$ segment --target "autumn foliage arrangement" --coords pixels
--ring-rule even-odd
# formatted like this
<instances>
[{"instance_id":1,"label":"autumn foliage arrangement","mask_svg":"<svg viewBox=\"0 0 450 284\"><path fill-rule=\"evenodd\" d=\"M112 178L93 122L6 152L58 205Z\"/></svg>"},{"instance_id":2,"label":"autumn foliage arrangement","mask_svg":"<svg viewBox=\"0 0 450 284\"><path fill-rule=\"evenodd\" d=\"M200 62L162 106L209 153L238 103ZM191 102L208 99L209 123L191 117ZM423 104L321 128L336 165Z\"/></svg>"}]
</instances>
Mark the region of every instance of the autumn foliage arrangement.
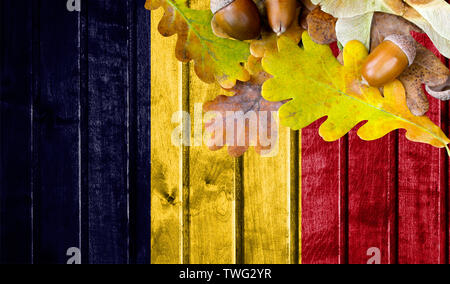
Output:
<instances>
[{"instance_id":1,"label":"autumn foliage arrangement","mask_svg":"<svg viewBox=\"0 0 450 284\"><path fill-rule=\"evenodd\" d=\"M191 10L184 0L147 0L145 8L152 10L162 7L165 12L158 26L159 32L164 36L178 35L175 53L177 58L183 62L193 61L195 71L199 78L207 83L217 83L223 88L230 91L231 96L220 96L204 105L204 110L222 113L225 119L227 111L259 111L278 112L281 124L295 130L299 130L326 116L319 130L320 136L327 141L338 140L363 121L356 134L363 140L376 140L397 129L406 129L406 139L446 149L449 154L449 138L426 115L429 105L425 90L435 99L450 100L450 72L437 53L450 58L450 5L444 0L374 0L370 1L352 0L211 0L211 10ZM246 152L251 142L247 140L244 146L228 146L230 155L238 157ZM274 127L275 117L256 118L264 124L266 130ZM256 150L260 152L272 146L256 144ZM244 137L249 130L247 126L238 130ZM422 44L430 39L433 44L432 48Z\"/></svg>"}]
</instances>

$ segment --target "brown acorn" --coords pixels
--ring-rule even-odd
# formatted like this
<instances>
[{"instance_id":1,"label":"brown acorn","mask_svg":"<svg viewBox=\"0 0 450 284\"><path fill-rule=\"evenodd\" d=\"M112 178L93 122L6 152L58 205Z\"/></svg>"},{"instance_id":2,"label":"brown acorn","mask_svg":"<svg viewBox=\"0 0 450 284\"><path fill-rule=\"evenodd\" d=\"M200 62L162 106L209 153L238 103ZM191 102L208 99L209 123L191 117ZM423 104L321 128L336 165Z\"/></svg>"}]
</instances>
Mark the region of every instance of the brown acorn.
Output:
<instances>
[{"instance_id":1,"label":"brown acorn","mask_svg":"<svg viewBox=\"0 0 450 284\"><path fill-rule=\"evenodd\" d=\"M283 34L290 26L294 21L296 17L297 0L266 0L266 6L269 23L273 31L278 35Z\"/></svg>"},{"instance_id":2,"label":"brown acorn","mask_svg":"<svg viewBox=\"0 0 450 284\"><path fill-rule=\"evenodd\" d=\"M368 82L370 86L377 87L381 87L393 81L404 72L407 67L413 64L416 54L416 49L414 41L411 36L396 35L392 35L387 37L384 41L371 52L362 68L362 74L364 79Z\"/></svg>"},{"instance_id":3,"label":"brown acorn","mask_svg":"<svg viewBox=\"0 0 450 284\"><path fill-rule=\"evenodd\" d=\"M239 40L248 40L257 38L260 34L261 28L261 21L258 9L255 3L251 0L211 0L211 11L213 12L214 16L211 23L213 30L217 35L222 37L227 36Z\"/></svg>"}]
</instances>

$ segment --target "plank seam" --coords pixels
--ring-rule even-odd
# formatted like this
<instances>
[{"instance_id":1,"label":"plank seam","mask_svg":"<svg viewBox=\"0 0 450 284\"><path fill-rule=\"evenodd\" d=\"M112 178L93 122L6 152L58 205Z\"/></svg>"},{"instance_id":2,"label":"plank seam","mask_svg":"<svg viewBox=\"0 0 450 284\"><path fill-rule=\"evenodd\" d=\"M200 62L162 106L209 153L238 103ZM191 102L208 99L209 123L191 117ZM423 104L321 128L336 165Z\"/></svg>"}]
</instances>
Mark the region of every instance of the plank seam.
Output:
<instances>
[{"instance_id":1,"label":"plank seam","mask_svg":"<svg viewBox=\"0 0 450 284\"><path fill-rule=\"evenodd\" d=\"M190 236L191 238L190 229L190 158L190 151L189 146L183 146L181 148L181 173L182 207L182 246L181 244L182 252L181 256L182 258L182 264L190 264ZM189 112L190 108L190 62L186 63L180 63L181 67L181 84L180 88L181 94L181 110L184 111ZM185 137L185 132L184 130L182 136L182 141L190 140L191 137ZM190 0L186 0L186 6L190 8ZM182 121L183 129L185 129L185 121Z\"/></svg>"},{"instance_id":2,"label":"plank seam","mask_svg":"<svg viewBox=\"0 0 450 284\"><path fill-rule=\"evenodd\" d=\"M234 212L235 216L234 221L234 231L235 253L235 264L245 264L245 252L244 229L244 172L244 164L243 157L241 157L234 159L234 181L235 199Z\"/></svg>"},{"instance_id":3,"label":"plank seam","mask_svg":"<svg viewBox=\"0 0 450 284\"><path fill-rule=\"evenodd\" d=\"M148 180L150 188L148 189L150 194L149 199L150 199L149 210L149 220L151 220L151 194L152 183L151 172L152 168L151 163L151 150L152 148L151 141L151 74L152 70L151 63L151 30L152 26L151 21L151 15L148 11L146 14L146 24L149 26L148 31L148 37L149 45L147 51L149 55L148 63L150 71L148 75L149 90L150 92L147 94L149 97L148 115L149 123L148 136L149 134L148 140L149 146L148 146L150 156L148 161L150 162L149 169L149 173ZM148 263L151 263L151 252L152 254L151 245L151 231L152 233L151 225L151 221L149 223L149 243L150 245L148 259Z\"/></svg>"},{"instance_id":4,"label":"plank seam","mask_svg":"<svg viewBox=\"0 0 450 284\"><path fill-rule=\"evenodd\" d=\"M189 146L183 146L181 148L181 174L182 206L182 264L190 264L190 193L190 151ZM181 63L181 110L189 112L190 100L190 92L189 88L190 84L190 67L189 63ZM183 136L182 141L188 141L191 137L185 137L186 133L183 131ZM185 121L182 121L183 129L185 129Z\"/></svg>"},{"instance_id":5,"label":"plank seam","mask_svg":"<svg viewBox=\"0 0 450 284\"><path fill-rule=\"evenodd\" d=\"M134 188L134 163L136 160L134 153L135 148L134 145L135 140L134 131L135 124L134 121L134 117L135 106L134 108L136 83L135 78L136 74L135 61L136 56L135 39L136 27L135 29L136 14L133 0L127 0L127 28L128 34L127 41L128 57L127 74L126 123L126 149L127 153L126 166L127 205L127 227L128 232L127 237L127 263L129 263L134 254L132 247L135 243L131 241L135 236L134 231L134 222L136 206L135 202L131 200L134 195L132 188ZM131 206L131 202L133 202L133 206Z\"/></svg>"},{"instance_id":6,"label":"plank seam","mask_svg":"<svg viewBox=\"0 0 450 284\"><path fill-rule=\"evenodd\" d=\"M349 260L349 249L348 245L349 241L349 201L348 190L349 170L348 165L349 151L349 147L348 145L349 141L348 134L339 141L339 180L340 178L339 185L339 232L340 236L339 245L339 264L348 264Z\"/></svg>"},{"instance_id":7,"label":"plank seam","mask_svg":"<svg viewBox=\"0 0 450 284\"><path fill-rule=\"evenodd\" d=\"M398 129L393 133L394 145L394 155L393 153L394 159L394 184L393 188L392 197L392 202L394 206L394 210L393 223L393 230L389 237L393 236L394 240L390 240L390 258L393 264L398 264L399 262L399 209L399 164L399 134L400 136Z\"/></svg>"},{"instance_id":8,"label":"plank seam","mask_svg":"<svg viewBox=\"0 0 450 284\"><path fill-rule=\"evenodd\" d=\"M137 224L137 205L136 194L137 186L136 182L137 174L137 157L136 153L137 149L137 123L136 119L137 115L137 51L136 43L137 39L137 30L136 26L137 18L137 3L133 0L129 0L127 4L128 8L128 57L129 57L127 74L128 88L127 90L128 94L127 103L128 101L127 112L127 149L128 153L127 166L127 177L128 195L127 199L128 215L128 262L136 263L137 259L136 243L137 233L136 222Z\"/></svg>"},{"instance_id":9,"label":"plank seam","mask_svg":"<svg viewBox=\"0 0 450 284\"><path fill-rule=\"evenodd\" d=\"M299 141L300 131L292 131L291 129L290 134L290 201L290 217L290 263L293 264L300 264L300 250L299 245L300 241L299 232L300 228L299 223L300 225L299 219L300 213L299 209L300 195L299 191L300 189L300 174L299 170L300 164L300 160Z\"/></svg>"}]
</instances>

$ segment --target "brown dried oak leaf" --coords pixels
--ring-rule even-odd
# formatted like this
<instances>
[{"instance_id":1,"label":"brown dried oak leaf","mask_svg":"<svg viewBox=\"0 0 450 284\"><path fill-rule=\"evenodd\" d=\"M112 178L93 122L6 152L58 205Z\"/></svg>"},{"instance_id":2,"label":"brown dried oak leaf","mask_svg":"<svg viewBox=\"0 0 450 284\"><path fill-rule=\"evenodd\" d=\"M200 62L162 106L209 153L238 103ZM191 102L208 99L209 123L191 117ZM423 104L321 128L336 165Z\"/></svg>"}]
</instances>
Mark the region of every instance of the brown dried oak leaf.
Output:
<instances>
[{"instance_id":1,"label":"brown dried oak leaf","mask_svg":"<svg viewBox=\"0 0 450 284\"><path fill-rule=\"evenodd\" d=\"M194 69L199 78L206 83L212 83L216 81L224 88L230 88L234 86L237 80L242 81L246 81L250 78L250 74L243 66L247 60L250 54L249 47L250 43L217 37L212 31L211 20L213 16L211 10L200 10L190 9L186 4L184 0L147 0L145 6L149 10L164 9L164 14L158 25L158 30L160 34L166 37L177 35L177 40L175 54L178 60L184 62L188 62L192 60L194 63Z\"/></svg>"},{"instance_id":2,"label":"brown dried oak leaf","mask_svg":"<svg viewBox=\"0 0 450 284\"><path fill-rule=\"evenodd\" d=\"M413 114L417 116L422 116L429 110L429 102L423 90L422 85L424 84L429 87L433 88L442 85L449 79L450 73L447 67L429 50L420 44L416 42L417 54L416 58L413 64L403 72L399 79L403 84L405 88L408 107ZM372 28L372 35L371 50L378 46L387 36L394 34L411 35L411 33L418 33L422 32L418 27L399 16L381 13L376 13L374 17Z\"/></svg>"},{"instance_id":3,"label":"brown dried oak leaf","mask_svg":"<svg viewBox=\"0 0 450 284\"><path fill-rule=\"evenodd\" d=\"M337 41L337 38L335 28L337 19L331 15L324 12L318 7L311 11L308 15L306 19L308 28L308 32L313 41L319 44L329 44Z\"/></svg>"},{"instance_id":4,"label":"brown dried oak leaf","mask_svg":"<svg viewBox=\"0 0 450 284\"><path fill-rule=\"evenodd\" d=\"M232 96L219 96L213 100L204 104L203 109L206 112L212 112L212 117L206 115L205 132L210 134L210 138L207 142L208 147L213 151L218 150L227 145L230 156L237 157L241 156L248 150L250 146L254 146L257 153L264 155L269 153L275 148L278 135L278 127L274 115L285 102L270 102L264 99L261 95L261 90L263 82L269 78L268 73L262 72L256 76L252 76L251 80L247 82L238 82L234 88L230 90L236 93Z\"/></svg>"}]
</instances>

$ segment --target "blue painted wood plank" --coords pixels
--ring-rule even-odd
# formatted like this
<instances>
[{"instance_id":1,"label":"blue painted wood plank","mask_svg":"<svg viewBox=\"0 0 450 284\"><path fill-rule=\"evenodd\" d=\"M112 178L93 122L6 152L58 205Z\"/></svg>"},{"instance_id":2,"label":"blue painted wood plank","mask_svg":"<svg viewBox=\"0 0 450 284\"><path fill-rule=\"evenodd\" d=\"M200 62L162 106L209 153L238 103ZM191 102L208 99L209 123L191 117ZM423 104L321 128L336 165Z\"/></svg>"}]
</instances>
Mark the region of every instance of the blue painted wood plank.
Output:
<instances>
[{"instance_id":1,"label":"blue painted wood plank","mask_svg":"<svg viewBox=\"0 0 450 284\"><path fill-rule=\"evenodd\" d=\"M31 145L31 99L33 91L32 56L32 0L22 1L0 1L1 13L1 59L0 123L0 263L32 263L32 198L31 165L32 150Z\"/></svg>"},{"instance_id":2,"label":"blue painted wood plank","mask_svg":"<svg viewBox=\"0 0 450 284\"><path fill-rule=\"evenodd\" d=\"M86 108L88 133L87 150L88 221L89 263L129 263L128 249L129 245L128 200L129 187L128 172L128 154L129 100L128 77L128 40L127 1L116 1L100 0L87 2L82 9L87 9L87 21L88 35L87 39L88 65L88 91L87 104L81 107Z\"/></svg>"},{"instance_id":3,"label":"blue painted wood plank","mask_svg":"<svg viewBox=\"0 0 450 284\"><path fill-rule=\"evenodd\" d=\"M41 1L2 2L1 67L1 162L0 166L1 236L0 262L66 263L68 247L81 247L85 263L149 263L150 258L150 16L144 8L144 0L129 0L112 4L107 1L86 2L80 15L66 11L64 1L52 4Z\"/></svg>"},{"instance_id":4,"label":"blue painted wood plank","mask_svg":"<svg viewBox=\"0 0 450 284\"><path fill-rule=\"evenodd\" d=\"M38 22L39 32L39 45L38 94L34 101L33 137L35 158L34 183L34 263L66 263L68 258L66 254L67 250L72 247L80 248L80 237L79 206L80 202L79 187L79 92L80 86L78 24L79 13L67 11L65 1L40 1Z\"/></svg>"},{"instance_id":5,"label":"blue painted wood plank","mask_svg":"<svg viewBox=\"0 0 450 284\"><path fill-rule=\"evenodd\" d=\"M130 260L132 263L145 264L150 264L150 249L151 245L150 226L151 221L150 216L150 191L151 173L150 164L151 160L150 149L150 106L151 62L150 57L151 53L150 46L151 22L150 13L144 9L145 0L131 0L129 1L130 61L129 69L130 73L129 79L130 93L130 205Z\"/></svg>"}]
</instances>

